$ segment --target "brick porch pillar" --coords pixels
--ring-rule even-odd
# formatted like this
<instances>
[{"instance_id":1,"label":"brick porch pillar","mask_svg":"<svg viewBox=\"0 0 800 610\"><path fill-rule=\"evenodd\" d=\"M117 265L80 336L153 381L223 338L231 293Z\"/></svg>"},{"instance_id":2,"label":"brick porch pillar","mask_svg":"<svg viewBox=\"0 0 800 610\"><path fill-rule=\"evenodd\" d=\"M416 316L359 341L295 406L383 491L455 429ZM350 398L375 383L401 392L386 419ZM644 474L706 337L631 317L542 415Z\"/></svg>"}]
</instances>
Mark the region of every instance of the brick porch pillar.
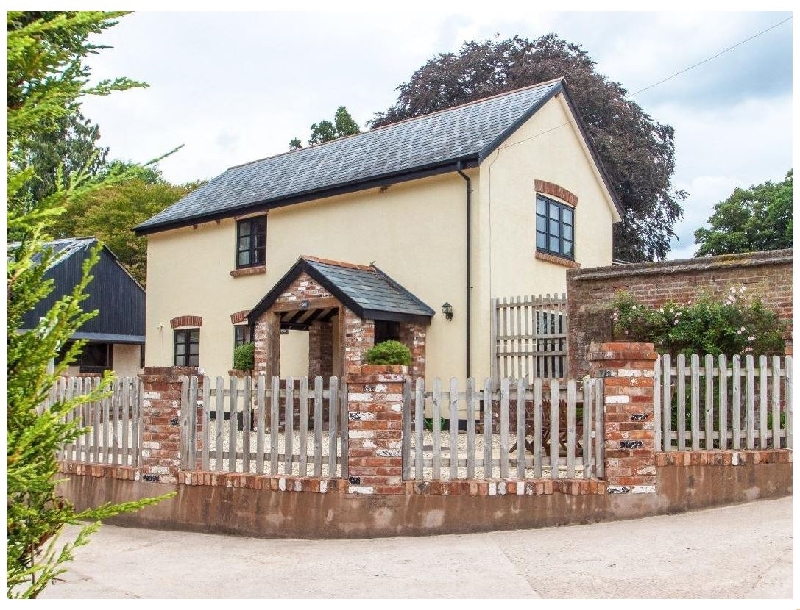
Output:
<instances>
[{"instance_id":1,"label":"brick porch pillar","mask_svg":"<svg viewBox=\"0 0 800 610\"><path fill-rule=\"evenodd\" d=\"M604 378L605 477L608 482L608 493L654 493L656 480L654 429L654 363L658 356L652 343L614 343L591 343L588 352L591 376Z\"/></svg>"},{"instance_id":2,"label":"brick porch pillar","mask_svg":"<svg viewBox=\"0 0 800 610\"><path fill-rule=\"evenodd\" d=\"M141 466L142 480L151 482L178 483L178 473L181 469L181 427L180 423L182 376L201 375L198 367L145 367L144 372L139 375L143 383L143 396L141 409L142 433Z\"/></svg>"},{"instance_id":3,"label":"brick porch pillar","mask_svg":"<svg viewBox=\"0 0 800 610\"><path fill-rule=\"evenodd\" d=\"M365 494L400 494L405 492L402 482L402 422L403 388L408 371L407 366L393 365L363 365L358 370L347 375L348 397L348 458L349 480L348 493Z\"/></svg>"}]
</instances>

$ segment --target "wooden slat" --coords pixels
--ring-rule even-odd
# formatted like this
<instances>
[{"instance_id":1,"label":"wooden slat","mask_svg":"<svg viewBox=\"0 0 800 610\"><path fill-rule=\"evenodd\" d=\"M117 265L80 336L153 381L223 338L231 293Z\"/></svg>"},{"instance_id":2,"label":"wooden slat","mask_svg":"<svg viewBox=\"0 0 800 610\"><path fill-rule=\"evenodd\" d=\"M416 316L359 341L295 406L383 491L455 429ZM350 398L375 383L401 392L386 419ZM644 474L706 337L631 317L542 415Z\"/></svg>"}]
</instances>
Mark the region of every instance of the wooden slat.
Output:
<instances>
[{"instance_id":1,"label":"wooden slat","mask_svg":"<svg viewBox=\"0 0 800 610\"><path fill-rule=\"evenodd\" d=\"M337 474L337 441L339 413L338 405L339 403L339 396L338 392L339 386L339 378L336 376L331 376L329 380L329 400L328 404L329 416L329 433L328 477L335 478Z\"/></svg>"},{"instance_id":2,"label":"wooden slat","mask_svg":"<svg viewBox=\"0 0 800 610\"><path fill-rule=\"evenodd\" d=\"M103 399L92 402L93 418L92 443L92 457L91 461L94 463L100 463L101 427L102 407ZM98 378L98 388L99 390L100 381Z\"/></svg>"},{"instance_id":3,"label":"wooden slat","mask_svg":"<svg viewBox=\"0 0 800 610\"><path fill-rule=\"evenodd\" d=\"M216 423L215 446L215 469L219 471L223 470L223 435L224 413L224 379L219 375L216 379Z\"/></svg>"},{"instance_id":4,"label":"wooden slat","mask_svg":"<svg viewBox=\"0 0 800 610\"><path fill-rule=\"evenodd\" d=\"M313 461L314 477L322 477L322 448L323 432L322 428L323 420L323 380L321 376L316 376L314 380L314 456Z\"/></svg>"},{"instance_id":5,"label":"wooden slat","mask_svg":"<svg viewBox=\"0 0 800 610\"><path fill-rule=\"evenodd\" d=\"M186 411L187 433L186 438L188 446L187 447L188 459L186 463L189 470L195 470L196 466L197 428L196 418L198 394L198 380L197 376L190 376L189 381L188 401L186 404Z\"/></svg>"},{"instance_id":6,"label":"wooden slat","mask_svg":"<svg viewBox=\"0 0 800 610\"><path fill-rule=\"evenodd\" d=\"M670 451L672 442L671 428L672 410L671 411L672 392L671 356L667 354L663 354L663 394L662 401L663 447L663 451Z\"/></svg>"},{"instance_id":7,"label":"wooden slat","mask_svg":"<svg viewBox=\"0 0 800 610\"><path fill-rule=\"evenodd\" d=\"M111 398L112 402L111 407L111 422L112 428L111 432L112 442L112 456L111 461L112 465L119 465L120 444L119 425L119 412L121 401L121 384L119 379L115 378L113 385L113 393Z\"/></svg>"},{"instance_id":8,"label":"wooden slat","mask_svg":"<svg viewBox=\"0 0 800 610\"><path fill-rule=\"evenodd\" d=\"M567 470L566 474L567 478L575 478L576 430L576 408L577 396L576 383L574 379L567 380Z\"/></svg>"},{"instance_id":9,"label":"wooden slat","mask_svg":"<svg viewBox=\"0 0 800 610\"><path fill-rule=\"evenodd\" d=\"M718 446L720 450L727 450L728 427L727 416L728 401L727 392L727 377L728 373L727 364L727 359L725 355L718 355L718 364L719 376L718 380L719 394L719 411L718 415L719 419L719 439Z\"/></svg>"},{"instance_id":10,"label":"wooden slat","mask_svg":"<svg viewBox=\"0 0 800 610\"><path fill-rule=\"evenodd\" d=\"M560 395L558 379L551 379L550 384L550 424L551 428L550 445L551 478L555 479L559 478L559 471L558 467L559 459L559 401Z\"/></svg>"},{"instance_id":11,"label":"wooden slat","mask_svg":"<svg viewBox=\"0 0 800 610\"><path fill-rule=\"evenodd\" d=\"M210 447L211 437L210 432L211 394L211 378L208 376L203 376L203 388L202 399L203 403L202 424L202 448L201 467L203 471L210 471Z\"/></svg>"},{"instance_id":12,"label":"wooden slat","mask_svg":"<svg viewBox=\"0 0 800 610\"><path fill-rule=\"evenodd\" d=\"M592 412L592 392L593 380L587 376L584 378L583 391L583 436L582 445L583 453L582 457L583 465L583 478L593 478L594 465L592 455L592 435L591 433L593 425Z\"/></svg>"},{"instance_id":13,"label":"wooden slat","mask_svg":"<svg viewBox=\"0 0 800 610\"><path fill-rule=\"evenodd\" d=\"M604 413L603 407L604 387L604 383L602 379L595 379L593 386L595 397L594 413L595 417L595 476L602 479L604 475L604 421L603 417Z\"/></svg>"},{"instance_id":14,"label":"wooden slat","mask_svg":"<svg viewBox=\"0 0 800 610\"><path fill-rule=\"evenodd\" d=\"M308 378L304 376L300 378L299 403L299 476L303 477L307 476L307 441L308 419Z\"/></svg>"},{"instance_id":15,"label":"wooden slat","mask_svg":"<svg viewBox=\"0 0 800 610\"><path fill-rule=\"evenodd\" d=\"M476 435L475 416L476 418L476 402L474 378L471 377L467 379L466 392L467 422L467 470L466 475L467 479L475 479L475 457Z\"/></svg>"},{"instance_id":16,"label":"wooden slat","mask_svg":"<svg viewBox=\"0 0 800 610\"><path fill-rule=\"evenodd\" d=\"M243 473L250 473L251 447L250 440L252 404L252 377L248 375L243 378L244 391L243 394L242 417L242 439L243 445L242 449L243 453Z\"/></svg>"},{"instance_id":17,"label":"wooden slat","mask_svg":"<svg viewBox=\"0 0 800 610\"><path fill-rule=\"evenodd\" d=\"M533 392L534 422L534 452L533 456L534 466L534 478L542 478L543 446L543 393L542 380L539 376L534 379Z\"/></svg>"},{"instance_id":18,"label":"wooden slat","mask_svg":"<svg viewBox=\"0 0 800 610\"><path fill-rule=\"evenodd\" d=\"M662 405L661 401L662 395L662 360L660 356L655 360L654 367L653 385L654 415L653 425L654 433L654 447L656 452L663 451L662 428Z\"/></svg>"},{"instance_id":19,"label":"wooden slat","mask_svg":"<svg viewBox=\"0 0 800 610\"><path fill-rule=\"evenodd\" d=\"M188 450L189 446L188 439L188 423L187 418L189 390L189 378L185 376L181 376L181 392L179 418L180 447L179 452L181 464L188 464Z\"/></svg>"},{"instance_id":20,"label":"wooden slat","mask_svg":"<svg viewBox=\"0 0 800 610\"><path fill-rule=\"evenodd\" d=\"M414 478L419 481L423 479L423 443L425 402L424 395L424 378L419 378L416 380L415 397L415 410L414 414L415 420L415 461Z\"/></svg>"},{"instance_id":21,"label":"wooden slat","mask_svg":"<svg viewBox=\"0 0 800 610\"><path fill-rule=\"evenodd\" d=\"M746 448L752 450L755 446L755 441L754 436L756 424L755 419L755 374L754 359L752 355L746 355L746 419Z\"/></svg>"},{"instance_id":22,"label":"wooden slat","mask_svg":"<svg viewBox=\"0 0 800 610\"><path fill-rule=\"evenodd\" d=\"M517 419L516 434L517 460L517 480L524 480L525 476L525 435L526 413L525 405L526 403L526 377L522 377L517 381L516 390L516 415Z\"/></svg>"},{"instance_id":23,"label":"wooden slat","mask_svg":"<svg viewBox=\"0 0 800 610\"><path fill-rule=\"evenodd\" d=\"M348 431L349 422L348 413L348 392L347 385L344 378L339 380L340 385L339 396L340 403L341 455L341 477L347 480L349 471L348 446L349 446Z\"/></svg>"},{"instance_id":24,"label":"wooden slat","mask_svg":"<svg viewBox=\"0 0 800 610\"><path fill-rule=\"evenodd\" d=\"M498 333L497 329L498 315L497 315L499 299L495 298L491 298L490 317L490 340L491 350L490 373L492 379L498 379L499 377L498 369L499 355L499 348L497 339Z\"/></svg>"},{"instance_id":25,"label":"wooden slat","mask_svg":"<svg viewBox=\"0 0 800 610\"><path fill-rule=\"evenodd\" d=\"M678 438L678 451L686 451L686 432L685 428L686 416L686 395L685 391L686 377L685 358L684 354L678 354L677 359L677 422L676 422Z\"/></svg>"},{"instance_id":26,"label":"wooden slat","mask_svg":"<svg viewBox=\"0 0 800 610\"><path fill-rule=\"evenodd\" d=\"M693 451L698 451L700 448L700 412L699 405L700 401L699 390L699 354L691 354L691 446Z\"/></svg>"},{"instance_id":27,"label":"wooden slat","mask_svg":"<svg viewBox=\"0 0 800 610\"><path fill-rule=\"evenodd\" d=\"M411 451L412 429L412 421L413 417L412 410L412 392L411 388L412 382L410 378L406 378L403 387L402 419L403 425L403 431L401 444L402 468L402 477L403 481L411 479Z\"/></svg>"},{"instance_id":28,"label":"wooden slat","mask_svg":"<svg viewBox=\"0 0 800 610\"><path fill-rule=\"evenodd\" d=\"M229 377L229 429L228 460L228 472L236 472L237 468L236 459L236 454L238 450L237 428L238 424L238 378L234 376Z\"/></svg>"},{"instance_id":29,"label":"wooden slat","mask_svg":"<svg viewBox=\"0 0 800 610\"><path fill-rule=\"evenodd\" d=\"M780 449L781 445L780 434L781 434L780 417L780 358L777 356L773 356L772 361L772 431L773 449Z\"/></svg>"},{"instance_id":30,"label":"wooden slat","mask_svg":"<svg viewBox=\"0 0 800 610\"><path fill-rule=\"evenodd\" d=\"M509 402L510 382L509 378L502 378L500 386L500 478L504 479L509 477Z\"/></svg>"},{"instance_id":31,"label":"wooden slat","mask_svg":"<svg viewBox=\"0 0 800 610\"><path fill-rule=\"evenodd\" d=\"M271 406L270 427L270 473L274 476L278 474L278 434L280 419L279 403L280 387L280 380L278 376L271 377L271 393L270 402Z\"/></svg>"},{"instance_id":32,"label":"wooden slat","mask_svg":"<svg viewBox=\"0 0 800 610\"><path fill-rule=\"evenodd\" d=\"M768 362L766 356L762 355L759 358L759 439L759 445L761 449L766 449L768 441L768 413L769 409L768 390Z\"/></svg>"},{"instance_id":33,"label":"wooden slat","mask_svg":"<svg viewBox=\"0 0 800 610\"><path fill-rule=\"evenodd\" d=\"M456 377L451 377L450 381L449 404L449 419L450 447L449 451L450 465L450 479L454 480L458 478L458 416L458 383Z\"/></svg>"},{"instance_id":34,"label":"wooden slat","mask_svg":"<svg viewBox=\"0 0 800 610\"><path fill-rule=\"evenodd\" d=\"M492 441L493 437L492 432L492 387L493 383L491 379L486 379L484 383L483 396L484 443L484 479L493 478L492 449Z\"/></svg>"},{"instance_id":35,"label":"wooden slat","mask_svg":"<svg viewBox=\"0 0 800 610\"><path fill-rule=\"evenodd\" d=\"M260 475L264 473L265 430L266 421L265 411L266 399L265 395L266 391L266 380L265 375L259 374L256 380L256 409L255 413L256 419L255 425L256 429L256 461L255 465L256 473Z\"/></svg>"},{"instance_id":36,"label":"wooden slat","mask_svg":"<svg viewBox=\"0 0 800 610\"><path fill-rule=\"evenodd\" d=\"M287 377L286 381L285 402L284 408L285 416L285 441L284 464L284 475L292 475L293 471L292 463L293 459L293 426L294 398L294 377Z\"/></svg>"},{"instance_id":37,"label":"wooden slat","mask_svg":"<svg viewBox=\"0 0 800 610\"><path fill-rule=\"evenodd\" d=\"M786 415L786 449L793 449L793 367L793 356L786 356L784 360L785 366L785 393Z\"/></svg>"},{"instance_id":38,"label":"wooden slat","mask_svg":"<svg viewBox=\"0 0 800 610\"><path fill-rule=\"evenodd\" d=\"M103 413L102 422L103 428L102 432L103 438L103 456L102 463L109 464L111 460L111 412L112 394L103 398Z\"/></svg>"},{"instance_id":39,"label":"wooden slat","mask_svg":"<svg viewBox=\"0 0 800 610\"><path fill-rule=\"evenodd\" d=\"M129 465L130 443L130 408L131 386L131 378L122 378L121 397L121 411L120 415L121 431L121 463L124 467Z\"/></svg>"},{"instance_id":40,"label":"wooden slat","mask_svg":"<svg viewBox=\"0 0 800 610\"><path fill-rule=\"evenodd\" d=\"M740 355L734 355L732 361L732 429L733 433L732 438L732 450L739 450L741 446L741 380Z\"/></svg>"},{"instance_id":41,"label":"wooden slat","mask_svg":"<svg viewBox=\"0 0 800 610\"><path fill-rule=\"evenodd\" d=\"M433 417L432 421L433 441L433 469L432 476L433 480L439 480L441 477L441 419L440 421L441 410L440 406L441 400L441 383L439 378L435 378L434 382L432 400Z\"/></svg>"},{"instance_id":42,"label":"wooden slat","mask_svg":"<svg viewBox=\"0 0 800 610\"><path fill-rule=\"evenodd\" d=\"M705 419L704 423L705 441L704 446L706 450L712 450L714 447L713 441L714 403L714 366L713 355L707 354L705 358L704 375L705 373Z\"/></svg>"}]
</instances>

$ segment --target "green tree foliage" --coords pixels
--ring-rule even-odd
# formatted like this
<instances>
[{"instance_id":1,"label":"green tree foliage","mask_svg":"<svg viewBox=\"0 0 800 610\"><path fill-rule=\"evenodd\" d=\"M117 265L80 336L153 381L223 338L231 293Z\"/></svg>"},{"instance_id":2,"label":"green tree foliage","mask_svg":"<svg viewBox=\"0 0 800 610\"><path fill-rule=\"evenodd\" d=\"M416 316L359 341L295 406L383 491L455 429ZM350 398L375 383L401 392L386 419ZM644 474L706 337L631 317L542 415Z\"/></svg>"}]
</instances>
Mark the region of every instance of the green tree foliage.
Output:
<instances>
[{"instance_id":1,"label":"green tree foliage","mask_svg":"<svg viewBox=\"0 0 800 610\"><path fill-rule=\"evenodd\" d=\"M111 177L120 172L132 177L117 181L109 179L107 185L78 194L66 203L65 212L54 224L54 232L57 237L81 237L94 236L108 247L139 283L146 285L147 238L133 233L132 228L171 205L194 190L199 184L174 185L164 181L157 169L125 164L112 164L107 176Z\"/></svg>"},{"instance_id":2,"label":"green tree foliage","mask_svg":"<svg viewBox=\"0 0 800 610\"><path fill-rule=\"evenodd\" d=\"M311 124L311 134L308 141L308 145L314 145L323 143L337 139L348 135L352 135L360 133L360 128L344 106L340 106L335 112L334 121L323 120L318 123ZM290 150L296 150L303 147L299 138L295 138L290 141Z\"/></svg>"},{"instance_id":3,"label":"green tree foliage","mask_svg":"<svg viewBox=\"0 0 800 610\"><path fill-rule=\"evenodd\" d=\"M619 83L613 82L595 71L595 63L581 47L562 40L554 34L549 34L531 41L517 36L504 40L471 41L463 44L458 53L439 54L428 61L398 88L399 94L396 103L385 112L377 113L371 124L375 127L426 114L511 90L561 77L565 78L571 98L608 175L611 185L621 200L623 219L614 227L614 258L632 262L665 259L675 224L682 216L681 202L687 194L672 188L671 181L675 165L673 128L655 121L638 105L626 97L627 92Z\"/></svg>"},{"instance_id":4,"label":"green tree foliage","mask_svg":"<svg viewBox=\"0 0 800 610\"><path fill-rule=\"evenodd\" d=\"M744 189L736 188L731 196L715 205L713 214L708 220L709 228L701 228L695 231L695 242L700 246L695 256L716 255L791 248L793 244L793 170L789 170L784 180L775 184L770 181Z\"/></svg>"},{"instance_id":5,"label":"green tree foliage","mask_svg":"<svg viewBox=\"0 0 800 610\"><path fill-rule=\"evenodd\" d=\"M668 302L657 309L643 304L628 293L622 292L617 295L613 304L614 333L616 338L631 341L652 342L660 353L710 355L783 355L785 346L786 325L757 298L747 298L745 287L731 288L724 301L704 295L686 304Z\"/></svg>"},{"instance_id":6,"label":"green tree foliage","mask_svg":"<svg viewBox=\"0 0 800 610\"><path fill-rule=\"evenodd\" d=\"M137 84L125 78L86 87L89 73L82 59L99 48L87 42L88 37L114 25L123 12L24 13L7 11L7 232L18 241L7 249L7 480L7 597L36 598L64 569L76 546L85 544L102 519L160 501L163 497L116 505L107 504L78 512L56 490L58 471L55 452L83 432L74 421L65 422L65 415L82 403L107 396L111 376L105 378L97 391L43 408L54 382L82 349L81 341L75 341L53 371L48 367L76 330L97 312L83 312L81 308L91 276L90 271L100 252L96 250L85 265L82 279L71 293L60 299L32 330L20 332L23 315L52 290L52 282L43 278L55 255L42 245L51 235L49 226L70 199L100 185L87 183L84 172L73 173L64 181L56 179L53 192L35 201L29 187L36 176L32 165L19 162L25 154L57 131L65 118L72 116L81 96L127 89ZM61 545L59 537L67 524L80 525L76 539Z\"/></svg>"}]
</instances>

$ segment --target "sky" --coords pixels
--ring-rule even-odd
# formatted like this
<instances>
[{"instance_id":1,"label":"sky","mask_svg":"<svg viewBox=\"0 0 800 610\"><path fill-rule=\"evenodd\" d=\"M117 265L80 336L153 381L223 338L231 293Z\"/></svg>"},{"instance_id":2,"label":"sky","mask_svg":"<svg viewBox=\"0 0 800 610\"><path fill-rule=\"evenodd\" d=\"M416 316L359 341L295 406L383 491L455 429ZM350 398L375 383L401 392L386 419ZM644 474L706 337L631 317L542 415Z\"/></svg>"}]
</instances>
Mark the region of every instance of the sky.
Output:
<instances>
[{"instance_id":1,"label":"sky","mask_svg":"<svg viewBox=\"0 0 800 610\"><path fill-rule=\"evenodd\" d=\"M109 158L145 162L182 145L182 149L159 163L165 179L178 183L212 178L231 166L285 152L292 137L307 141L312 123L332 118L337 107L344 105L361 127L396 101L398 85L409 80L414 71L439 53L456 52L465 41L517 35L531 39L553 32L565 40L580 45L596 63L596 71L621 84L652 119L675 128L676 166L672 186L688 193L668 259L689 258L696 250L692 233L712 215L714 205L729 196L734 188L781 180L793 165L793 13L785 11L665 12L586 11L544 12L515 9L501 1L491 2L492 11L470 9L470 4L443 4L433 13L420 10L426 4L409 2L385 12L369 12L376 4L337 2L338 12L246 11L234 2L225 5L229 11L166 12L171 2L142 2L143 10L124 17L96 40L114 48L103 50L89 61L93 79L125 76L148 83L149 87L84 100L82 113L100 126L100 145L110 148Z\"/></svg>"}]
</instances>

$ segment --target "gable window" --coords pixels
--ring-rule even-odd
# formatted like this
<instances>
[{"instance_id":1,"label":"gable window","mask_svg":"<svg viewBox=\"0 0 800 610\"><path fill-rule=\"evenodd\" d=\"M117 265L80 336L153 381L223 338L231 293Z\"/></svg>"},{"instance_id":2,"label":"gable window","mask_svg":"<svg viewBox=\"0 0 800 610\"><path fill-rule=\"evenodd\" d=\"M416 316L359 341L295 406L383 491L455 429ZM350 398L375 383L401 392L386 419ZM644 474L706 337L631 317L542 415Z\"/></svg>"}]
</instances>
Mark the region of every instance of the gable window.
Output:
<instances>
[{"instance_id":1,"label":"gable window","mask_svg":"<svg viewBox=\"0 0 800 610\"><path fill-rule=\"evenodd\" d=\"M536 212L536 224L537 246L538 251L569 259L574 259L574 208L537 193Z\"/></svg>"},{"instance_id":2,"label":"gable window","mask_svg":"<svg viewBox=\"0 0 800 610\"><path fill-rule=\"evenodd\" d=\"M174 366L199 366L199 329L194 328L192 329L179 329L174 331Z\"/></svg>"},{"instance_id":3,"label":"gable window","mask_svg":"<svg viewBox=\"0 0 800 610\"><path fill-rule=\"evenodd\" d=\"M239 220L237 223L237 244L236 265L237 269L257 266L265 264L266 242L266 216L260 216Z\"/></svg>"}]
</instances>

